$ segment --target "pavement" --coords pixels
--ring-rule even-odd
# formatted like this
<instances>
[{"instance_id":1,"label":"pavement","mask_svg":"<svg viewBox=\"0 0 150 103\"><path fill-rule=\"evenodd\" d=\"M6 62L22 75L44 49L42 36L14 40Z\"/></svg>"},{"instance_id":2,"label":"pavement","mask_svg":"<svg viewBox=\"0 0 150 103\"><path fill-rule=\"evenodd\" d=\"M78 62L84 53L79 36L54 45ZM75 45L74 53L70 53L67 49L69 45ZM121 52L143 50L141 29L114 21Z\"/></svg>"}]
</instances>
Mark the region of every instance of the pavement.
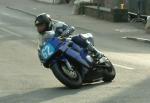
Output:
<instances>
[{"instance_id":1,"label":"pavement","mask_svg":"<svg viewBox=\"0 0 150 103\"><path fill-rule=\"evenodd\" d=\"M36 2L33 0L1 0L0 3L0 72L0 103L78 103L143 103L149 103L150 99L150 93L149 89L150 85L150 72L149 70L150 66L149 62L150 58L150 47L148 43L146 43L122 39L122 37L136 37L149 39L149 35L144 33L143 26L135 24L125 23L113 23L105 21L95 19L90 17L78 15L72 15L72 6L64 4L62 5L53 5L44 3ZM42 67L38 59L37 52L37 33L34 27L34 16L43 12L50 13L54 19L58 19L64 21L68 24L75 25L76 29L75 33L84 33L89 32L93 33L95 41L96 46L100 51L104 52L106 56L111 59L115 67L117 72L117 76L115 80L111 83L96 83L83 86L81 89L71 90L65 87L58 81L55 78L51 71Z\"/></svg>"}]
</instances>

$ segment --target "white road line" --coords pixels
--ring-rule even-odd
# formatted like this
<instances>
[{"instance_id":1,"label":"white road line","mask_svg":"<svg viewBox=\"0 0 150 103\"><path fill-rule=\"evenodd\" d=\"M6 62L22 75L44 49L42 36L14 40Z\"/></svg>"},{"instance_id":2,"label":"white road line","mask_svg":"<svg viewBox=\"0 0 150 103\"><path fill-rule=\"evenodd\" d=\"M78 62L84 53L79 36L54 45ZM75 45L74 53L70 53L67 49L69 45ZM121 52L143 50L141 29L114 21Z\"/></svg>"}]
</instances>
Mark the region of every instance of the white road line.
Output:
<instances>
[{"instance_id":1,"label":"white road line","mask_svg":"<svg viewBox=\"0 0 150 103\"><path fill-rule=\"evenodd\" d=\"M125 66L117 64L113 64L113 65L121 68L130 70L134 70L135 68Z\"/></svg>"},{"instance_id":2,"label":"white road line","mask_svg":"<svg viewBox=\"0 0 150 103\"><path fill-rule=\"evenodd\" d=\"M9 30L5 28L2 28L1 26L0 30L1 30L8 33L18 37L22 37L22 36L16 33Z\"/></svg>"},{"instance_id":3,"label":"white road line","mask_svg":"<svg viewBox=\"0 0 150 103\"><path fill-rule=\"evenodd\" d=\"M20 18L14 15L8 14L10 13L3 12L0 14L7 16L16 18Z\"/></svg>"},{"instance_id":4,"label":"white road line","mask_svg":"<svg viewBox=\"0 0 150 103\"><path fill-rule=\"evenodd\" d=\"M26 18L19 17L21 16L11 14L6 12L1 13L2 15L7 16L13 18L20 19L24 20Z\"/></svg>"}]
</instances>

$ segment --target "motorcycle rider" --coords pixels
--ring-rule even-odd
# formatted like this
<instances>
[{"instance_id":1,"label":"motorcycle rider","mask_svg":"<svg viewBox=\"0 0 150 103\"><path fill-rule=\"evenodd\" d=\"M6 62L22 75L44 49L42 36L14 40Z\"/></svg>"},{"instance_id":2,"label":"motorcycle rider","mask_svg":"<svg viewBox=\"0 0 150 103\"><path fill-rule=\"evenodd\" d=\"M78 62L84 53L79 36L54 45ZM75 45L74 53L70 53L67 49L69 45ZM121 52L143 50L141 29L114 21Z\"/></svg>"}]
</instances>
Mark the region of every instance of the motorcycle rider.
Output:
<instances>
[{"instance_id":1,"label":"motorcycle rider","mask_svg":"<svg viewBox=\"0 0 150 103\"><path fill-rule=\"evenodd\" d=\"M38 33L39 31L39 37L40 45L47 39L55 36L56 37L62 36L66 36L66 37L70 35L74 32L75 28L72 26L70 26L65 23L60 21L56 21L52 20L50 15L45 13L41 13L43 14L38 15L35 20L35 25L37 28ZM84 48L87 48L93 58L98 59L96 58L100 57L100 54L98 50L87 40L81 35L78 35L74 36L70 39L73 41ZM96 55L92 56L94 52L94 54Z\"/></svg>"}]
</instances>

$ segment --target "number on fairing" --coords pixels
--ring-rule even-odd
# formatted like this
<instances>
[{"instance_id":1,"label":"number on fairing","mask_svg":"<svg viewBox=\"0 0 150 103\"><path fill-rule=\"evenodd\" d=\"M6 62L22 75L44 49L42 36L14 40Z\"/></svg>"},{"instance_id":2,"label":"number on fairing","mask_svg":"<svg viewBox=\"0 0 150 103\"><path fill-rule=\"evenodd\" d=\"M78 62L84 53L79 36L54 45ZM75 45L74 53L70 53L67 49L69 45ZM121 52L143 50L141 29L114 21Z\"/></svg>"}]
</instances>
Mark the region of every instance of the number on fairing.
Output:
<instances>
[{"instance_id":1,"label":"number on fairing","mask_svg":"<svg viewBox=\"0 0 150 103\"><path fill-rule=\"evenodd\" d=\"M46 45L42 50L42 54L44 59L46 59L53 54L54 50L53 46L52 48L51 45Z\"/></svg>"}]
</instances>

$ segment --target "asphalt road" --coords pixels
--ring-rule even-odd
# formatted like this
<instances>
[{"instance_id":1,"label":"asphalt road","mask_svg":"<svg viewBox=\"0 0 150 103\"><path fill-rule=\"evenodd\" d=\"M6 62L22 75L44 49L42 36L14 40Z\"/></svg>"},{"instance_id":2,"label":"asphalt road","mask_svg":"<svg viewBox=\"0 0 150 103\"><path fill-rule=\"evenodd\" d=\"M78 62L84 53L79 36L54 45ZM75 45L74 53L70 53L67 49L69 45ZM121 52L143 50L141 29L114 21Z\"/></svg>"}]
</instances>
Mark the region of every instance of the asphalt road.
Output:
<instances>
[{"instance_id":1,"label":"asphalt road","mask_svg":"<svg viewBox=\"0 0 150 103\"><path fill-rule=\"evenodd\" d=\"M150 99L150 89L149 91L150 83L150 46L146 43L138 42L122 39L123 36L127 36L132 35L136 36L140 34L143 34L143 30L127 23L111 23L106 21L96 20L96 19L84 16L73 16L71 13L71 7L67 5L50 5L38 3L33 0L1 0L0 3L0 103L149 103ZM16 10L8 9L7 6L27 11L34 14L38 14L44 12L50 13L55 19L63 20L64 21L71 25L75 25L77 29L75 33L81 33L92 32L94 35L96 47L107 55L113 62L117 72L117 76L115 80L111 83L106 84L100 83L91 84L84 86L80 89L75 90L71 90L63 86L60 82L56 80L51 71L42 67L38 59L36 48L37 35L36 30L34 27L34 17L21 12ZM129 30L130 31L121 32L117 32L121 29Z\"/></svg>"}]
</instances>

